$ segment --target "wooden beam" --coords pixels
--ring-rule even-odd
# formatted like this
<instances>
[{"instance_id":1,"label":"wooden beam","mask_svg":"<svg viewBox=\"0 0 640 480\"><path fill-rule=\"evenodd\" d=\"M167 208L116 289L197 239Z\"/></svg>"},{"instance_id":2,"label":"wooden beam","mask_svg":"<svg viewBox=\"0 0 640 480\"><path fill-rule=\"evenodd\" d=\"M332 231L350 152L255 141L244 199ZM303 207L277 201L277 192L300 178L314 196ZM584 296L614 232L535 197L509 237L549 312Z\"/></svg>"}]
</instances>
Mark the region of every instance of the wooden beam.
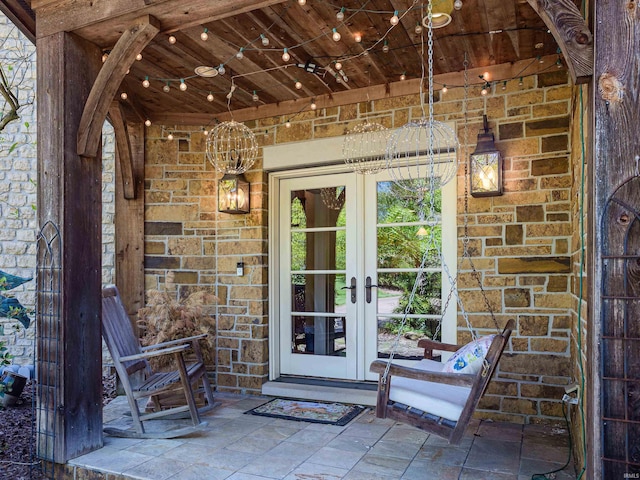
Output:
<instances>
[{"instance_id":1,"label":"wooden beam","mask_svg":"<svg viewBox=\"0 0 640 480\"><path fill-rule=\"evenodd\" d=\"M123 186L122 162L116 161L115 228L115 250L116 284L120 292L123 303L130 317L134 319L138 310L144 306L144 185L145 127L141 122L127 123L127 128L131 150L131 165L134 181L133 188L135 195L130 199L125 198Z\"/></svg>"},{"instance_id":2,"label":"wooden beam","mask_svg":"<svg viewBox=\"0 0 640 480\"><path fill-rule=\"evenodd\" d=\"M35 14L24 1L14 0L2 0L0 3L0 9L20 30L32 43L35 43L36 33L36 25Z\"/></svg>"},{"instance_id":3,"label":"wooden beam","mask_svg":"<svg viewBox=\"0 0 640 480\"><path fill-rule=\"evenodd\" d=\"M135 58L153 38L159 32L159 24L153 17L145 16L137 19L134 25L124 32L116 44L110 55L104 63L87 101L82 116L78 133L78 155L95 158L100 144L102 127L112 100L115 96L120 85Z\"/></svg>"},{"instance_id":4,"label":"wooden beam","mask_svg":"<svg viewBox=\"0 0 640 480\"><path fill-rule=\"evenodd\" d=\"M45 36L61 31L73 31L83 36L79 29L91 29L94 34L98 30L102 30L105 38L125 29L133 20L141 15L150 15L156 17L161 23L165 32L170 32L196 25L280 3L287 0L153 0L110 0L106 1L84 0L60 0L56 2L33 0L32 7L37 13L37 36Z\"/></svg>"},{"instance_id":5,"label":"wooden beam","mask_svg":"<svg viewBox=\"0 0 640 480\"><path fill-rule=\"evenodd\" d=\"M351 104L367 101L415 94L419 93L420 85L420 79L411 79L384 85L377 85L365 88L339 92L315 97L318 108L325 108ZM543 65L535 59L524 60L519 62L479 68L470 69L468 73L469 78L477 79L481 75L488 71L493 83L549 71L549 65L554 65L557 56L551 55L542 57ZM237 121L247 121L277 116L292 116L308 107L310 99L306 98L272 104L262 105L233 111L233 119ZM153 123L167 125L208 125L213 123L215 119L222 121L231 120L231 113L224 112L216 115L200 113L188 114L157 114L150 117ZM439 85L458 86L462 87L464 83L464 72L453 72L434 76L434 82Z\"/></svg>"},{"instance_id":6,"label":"wooden beam","mask_svg":"<svg viewBox=\"0 0 640 480\"><path fill-rule=\"evenodd\" d=\"M580 12L576 6L573 0L527 0L532 7L546 24L561 49L573 81L576 85L588 82L593 76L594 49L593 36Z\"/></svg>"},{"instance_id":7,"label":"wooden beam","mask_svg":"<svg viewBox=\"0 0 640 480\"><path fill-rule=\"evenodd\" d=\"M111 123L114 129L118 161L120 169L122 183L123 195L125 199L132 199L136 198L135 185L136 180L134 174L132 166L132 154L129 136L125 119L125 115L119 102L115 100L111 103L108 114Z\"/></svg>"},{"instance_id":8,"label":"wooden beam","mask_svg":"<svg viewBox=\"0 0 640 480\"><path fill-rule=\"evenodd\" d=\"M61 463L102 446L102 397L101 392L102 364L101 314L102 214L102 169L100 151L96 161L88 161L77 154L76 144L78 125L84 104L101 67L100 48L74 35L65 32L37 40L38 181L38 221L41 226L53 224L57 227L61 241L48 258L54 260L53 268L39 262L36 307L38 359L38 393L39 457Z\"/></svg>"}]
</instances>

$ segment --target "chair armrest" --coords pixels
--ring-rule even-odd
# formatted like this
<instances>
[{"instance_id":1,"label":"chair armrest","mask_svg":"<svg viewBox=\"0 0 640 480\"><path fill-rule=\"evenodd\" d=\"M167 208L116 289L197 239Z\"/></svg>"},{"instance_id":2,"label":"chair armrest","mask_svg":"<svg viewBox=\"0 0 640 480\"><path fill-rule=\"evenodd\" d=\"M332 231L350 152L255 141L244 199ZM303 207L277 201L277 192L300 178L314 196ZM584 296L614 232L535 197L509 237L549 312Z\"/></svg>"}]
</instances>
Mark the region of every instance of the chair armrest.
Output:
<instances>
[{"instance_id":1,"label":"chair armrest","mask_svg":"<svg viewBox=\"0 0 640 480\"><path fill-rule=\"evenodd\" d=\"M476 375L455 373L436 372L401 366L392 363L389 372L389 376L399 376L412 379L452 385L458 386L471 387L476 379ZM370 371L383 375L387 366L387 362L379 360L375 360L370 367Z\"/></svg>"},{"instance_id":2,"label":"chair armrest","mask_svg":"<svg viewBox=\"0 0 640 480\"><path fill-rule=\"evenodd\" d=\"M188 344L195 341L208 337L208 334L204 333L197 335L183 338L164 342L158 344L150 345L140 348L143 352L156 349L170 347L168 346Z\"/></svg>"},{"instance_id":3,"label":"chair armrest","mask_svg":"<svg viewBox=\"0 0 640 480\"><path fill-rule=\"evenodd\" d=\"M120 357L118 361L128 361L141 360L150 358L158 356L166 355L183 352L189 349L191 345L180 345L167 348L161 349L148 352Z\"/></svg>"},{"instance_id":4,"label":"chair armrest","mask_svg":"<svg viewBox=\"0 0 640 480\"><path fill-rule=\"evenodd\" d=\"M422 339L418 341L418 348L425 348L424 354L424 358L433 359L433 351L436 350L454 352L458 350L461 346L453 344L449 344L436 341L429 339Z\"/></svg>"}]
</instances>

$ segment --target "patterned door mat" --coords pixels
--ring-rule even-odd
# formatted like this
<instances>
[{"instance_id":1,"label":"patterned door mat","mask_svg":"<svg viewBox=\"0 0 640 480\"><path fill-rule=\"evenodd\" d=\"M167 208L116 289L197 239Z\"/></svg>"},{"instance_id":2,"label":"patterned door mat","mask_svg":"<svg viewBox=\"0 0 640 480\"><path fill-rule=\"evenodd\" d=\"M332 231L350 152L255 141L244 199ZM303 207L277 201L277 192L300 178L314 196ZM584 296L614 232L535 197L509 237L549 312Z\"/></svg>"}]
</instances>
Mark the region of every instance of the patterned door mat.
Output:
<instances>
[{"instance_id":1,"label":"patterned door mat","mask_svg":"<svg viewBox=\"0 0 640 480\"><path fill-rule=\"evenodd\" d=\"M361 413L366 408L359 405L350 405L339 403L335 403L289 399L276 398L268 402L250 410L244 413L256 415L279 418L288 420L337 425L342 426L347 424Z\"/></svg>"}]
</instances>

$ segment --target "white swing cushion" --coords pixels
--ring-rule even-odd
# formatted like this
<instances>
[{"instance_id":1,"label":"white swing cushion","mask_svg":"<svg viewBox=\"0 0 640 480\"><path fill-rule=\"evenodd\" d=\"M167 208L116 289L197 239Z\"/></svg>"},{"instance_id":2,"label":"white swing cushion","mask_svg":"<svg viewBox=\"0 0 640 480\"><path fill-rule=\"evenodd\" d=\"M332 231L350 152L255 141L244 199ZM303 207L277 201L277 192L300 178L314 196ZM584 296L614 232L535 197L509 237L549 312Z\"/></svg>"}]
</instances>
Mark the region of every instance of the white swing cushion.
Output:
<instances>
[{"instance_id":1,"label":"white swing cushion","mask_svg":"<svg viewBox=\"0 0 640 480\"><path fill-rule=\"evenodd\" d=\"M484 359L496 335L488 335L471 341L456 351L445 363L442 371L449 373L454 373L477 374L482 367Z\"/></svg>"},{"instance_id":2,"label":"white swing cushion","mask_svg":"<svg viewBox=\"0 0 640 480\"><path fill-rule=\"evenodd\" d=\"M389 391L389 399L396 402L421 410L432 415L454 421L458 421L472 388L418 380L396 376L392 376ZM443 364L432 360L424 359L413 367L421 370L439 372L443 371Z\"/></svg>"}]
</instances>

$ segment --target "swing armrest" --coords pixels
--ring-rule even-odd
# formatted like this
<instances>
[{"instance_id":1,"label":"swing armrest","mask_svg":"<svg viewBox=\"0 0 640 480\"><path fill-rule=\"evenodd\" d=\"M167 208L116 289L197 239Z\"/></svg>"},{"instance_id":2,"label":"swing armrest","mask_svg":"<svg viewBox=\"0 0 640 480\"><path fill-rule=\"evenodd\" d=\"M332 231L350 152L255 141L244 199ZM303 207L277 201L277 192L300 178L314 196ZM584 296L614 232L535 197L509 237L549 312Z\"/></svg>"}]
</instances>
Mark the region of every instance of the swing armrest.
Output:
<instances>
[{"instance_id":1,"label":"swing armrest","mask_svg":"<svg viewBox=\"0 0 640 480\"><path fill-rule=\"evenodd\" d=\"M424 348L424 358L429 359L434 359L433 351L436 350L454 352L461 348L463 346L453 344L449 344L436 341L429 339L422 339L418 341L418 348Z\"/></svg>"},{"instance_id":2,"label":"swing armrest","mask_svg":"<svg viewBox=\"0 0 640 480\"><path fill-rule=\"evenodd\" d=\"M418 380L467 387L471 387L476 379L477 375L456 373L435 372L392 364L389 371L389 376L398 376ZM387 366L387 361L377 360L370 365L370 371L383 375Z\"/></svg>"}]
</instances>

